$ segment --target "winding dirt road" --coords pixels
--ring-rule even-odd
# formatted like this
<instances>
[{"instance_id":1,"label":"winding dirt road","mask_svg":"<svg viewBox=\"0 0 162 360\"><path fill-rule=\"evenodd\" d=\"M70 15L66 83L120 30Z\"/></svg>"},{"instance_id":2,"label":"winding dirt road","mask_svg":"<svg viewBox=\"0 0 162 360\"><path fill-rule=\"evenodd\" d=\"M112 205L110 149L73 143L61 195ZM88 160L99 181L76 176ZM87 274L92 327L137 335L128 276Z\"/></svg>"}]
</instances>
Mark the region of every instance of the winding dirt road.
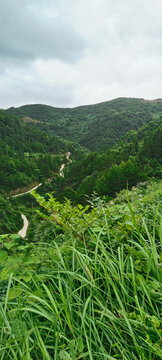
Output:
<instances>
[{"instance_id":1,"label":"winding dirt road","mask_svg":"<svg viewBox=\"0 0 162 360\"><path fill-rule=\"evenodd\" d=\"M17 194L18 195L14 195L11 197L15 197L13 198L18 197L31 192L31 191L35 190L43 184L41 183L39 184L33 188L25 192Z\"/></svg>"},{"instance_id":2,"label":"winding dirt road","mask_svg":"<svg viewBox=\"0 0 162 360\"><path fill-rule=\"evenodd\" d=\"M26 236L27 231L29 224L29 223L25 215L22 212L21 216L23 220L24 223L22 229L17 233L23 238L27 237ZM15 197L13 198L18 197L31 192L31 191L35 190L42 185L41 183L39 184L33 188L28 191L24 192L25 193L20 193L16 195L12 196Z\"/></svg>"}]
</instances>

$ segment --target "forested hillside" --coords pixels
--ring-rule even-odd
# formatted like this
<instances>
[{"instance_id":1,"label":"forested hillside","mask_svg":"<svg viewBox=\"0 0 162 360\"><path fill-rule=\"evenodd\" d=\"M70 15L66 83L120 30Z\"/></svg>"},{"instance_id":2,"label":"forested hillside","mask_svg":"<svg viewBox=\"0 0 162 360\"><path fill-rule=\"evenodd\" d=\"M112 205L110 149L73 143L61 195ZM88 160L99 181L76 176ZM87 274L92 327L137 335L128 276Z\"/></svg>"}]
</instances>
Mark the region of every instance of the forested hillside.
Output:
<instances>
[{"instance_id":1,"label":"forested hillside","mask_svg":"<svg viewBox=\"0 0 162 360\"><path fill-rule=\"evenodd\" d=\"M117 192L126 187L130 188L141 181L145 181L151 178L162 178L161 165L162 152L161 148L162 140L162 132L161 127L162 117L159 118L159 102L148 104L156 108L156 116L154 112L154 119L143 126L137 131L131 130L121 138L118 143L113 147L108 149L104 153L95 151L87 154L81 147L76 148L73 143L43 131L32 123L25 122L14 116L9 115L2 111L0 113L0 189L1 195L12 194L14 190L20 192L20 188L28 189L41 182L42 186L39 190L40 194L44 194L48 192L54 192L59 201L64 201L65 196L75 203L80 203L85 204L87 200L87 195L91 196L94 191L100 196L107 196L108 199L114 197ZM14 223L23 223L19 216L19 209L16 207L10 207L7 203L5 212L3 206L5 199L1 198L0 210L1 212L1 231L9 229L11 232L16 230ZM59 171L61 164L67 162L65 156L67 151L71 151L71 160L64 170L65 177L60 177ZM96 105L98 113L104 105L106 109L107 103ZM93 105L92 108L86 107L80 110L88 111L92 114ZM117 103L121 105L123 101L118 99ZM129 104L133 100L127 99ZM14 220L19 218L18 222Z\"/></svg>"},{"instance_id":2,"label":"forested hillside","mask_svg":"<svg viewBox=\"0 0 162 360\"><path fill-rule=\"evenodd\" d=\"M27 190L39 183L56 175L59 171L61 164L67 161L65 157L66 152L72 152L74 159L81 157L83 151L78 145L78 150L73 144L68 141L63 140L56 136L45 133L29 124L23 122L16 117L7 115L4 111L0 111L0 233L12 233L21 228L22 224L21 213L15 202L6 200L6 197L10 196L15 193L19 193Z\"/></svg>"},{"instance_id":3,"label":"forested hillside","mask_svg":"<svg viewBox=\"0 0 162 360\"><path fill-rule=\"evenodd\" d=\"M59 171L60 165L63 161L63 157L67 151L72 151L74 156L79 154L79 150L76 150L73 144L54 136L45 133L29 124L24 123L16 117L8 115L2 111L0 111L0 192L7 192L27 185L34 181L39 182L46 178L53 176L53 174Z\"/></svg>"},{"instance_id":4,"label":"forested hillside","mask_svg":"<svg viewBox=\"0 0 162 360\"><path fill-rule=\"evenodd\" d=\"M37 120L35 126L42 129L51 134L58 135L66 139L70 139L93 151L100 150L106 150L117 142L121 136L125 135L126 132L132 129L137 130L143 125L154 119L159 118L160 114L162 115L162 98L155 101L146 101L142 99L126 98L117 99L98 104L64 109L39 104L22 106L18 108L11 108L5 111L6 113L15 115L21 118L26 117Z\"/></svg>"},{"instance_id":5,"label":"forested hillside","mask_svg":"<svg viewBox=\"0 0 162 360\"><path fill-rule=\"evenodd\" d=\"M87 154L79 161L73 161L65 170L65 178L55 177L47 188L46 187L39 190L43 192L45 189L49 191L54 191L55 195L59 200L63 201L64 197L69 198L75 202L85 203L87 199L87 195L91 196L94 191L100 196L105 195L109 198L113 196L118 192L124 188L130 188L138 183L138 182L145 181L151 178L162 178L162 117L158 120L152 121L145 125L138 131L131 130L122 138L116 146L110 149L104 154L95 152Z\"/></svg>"}]
</instances>

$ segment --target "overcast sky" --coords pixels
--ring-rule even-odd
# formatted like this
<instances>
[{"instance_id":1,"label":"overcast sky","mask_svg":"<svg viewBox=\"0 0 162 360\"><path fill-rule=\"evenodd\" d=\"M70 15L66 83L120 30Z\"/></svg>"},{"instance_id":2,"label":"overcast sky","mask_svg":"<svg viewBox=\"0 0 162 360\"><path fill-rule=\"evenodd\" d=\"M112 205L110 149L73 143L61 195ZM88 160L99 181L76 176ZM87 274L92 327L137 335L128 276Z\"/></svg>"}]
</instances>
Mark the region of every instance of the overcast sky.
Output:
<instances>
[{"instance_id":1,"label":"overcast sky","mask_svg":"<svg viewBox=\"0 0 162 360\"><path fill-rule=\"evenodd\" d=\"M119 97L140 97L148 99L162 98L162 0L0 0L0 108L6 108L12 106L19 106L23 104L40 103L63 107L68 107L100 102Z\"/></svg>"}]
</instances>

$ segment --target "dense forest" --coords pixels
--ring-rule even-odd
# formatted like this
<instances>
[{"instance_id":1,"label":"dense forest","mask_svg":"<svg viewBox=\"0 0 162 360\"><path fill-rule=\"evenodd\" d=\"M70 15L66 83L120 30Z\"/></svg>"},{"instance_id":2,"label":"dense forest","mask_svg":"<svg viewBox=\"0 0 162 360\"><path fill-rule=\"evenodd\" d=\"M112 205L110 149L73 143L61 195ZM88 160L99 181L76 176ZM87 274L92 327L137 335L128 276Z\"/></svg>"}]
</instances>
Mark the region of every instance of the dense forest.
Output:
<instances>
[{"instance_id":1,"label":"dense forest","mask_svg":"<svg viewBox=\"0 0 162 360\"><path fill-rule=\"evenodd\" d=\"M5 111L11 115L15 115L30 121L30 118L36 121L35 126L42 129L51 134L58 135L65 139L70 139L93 151L104 150L113 145L129 130L138 130L143 125L154 119L159 118L160 114L162 115L162 98L154 101L147 101L142 99L126 98L117 99L94 105L83 106L70 109L71 108L64 109L38 104L22 106L18 108L11 108Z\"/></svg>"},{"instance_id":2,"label":"dense forest","mask_svg":"<svg viewBox=\"0 0 162 360\"><path fill-rule=\"evenodd\" d=\"M162 101L148 102L141 99L118 99L104 103L71 109L58 109L43 105L29 105L0 112L0 295L1 299L0 308L0 360L77 360L81 359L94 360L159 360L162 356L161 346L160 308L162 221L161 209L162 199L162 121L161 111ZM18 234L23 225L21 214L26 216L28 224L24 238ZM41 182L36 191L25 192ZM63 171L60 177L60 169L63 165Z\"/></svg>"},{"instance_id":3,"label":"dense forest","mask_svg":"<svg viewBox=\"0 0 162 360\"><path fill-rule=\"evenodd\" d=\"M44 190L54 191L55 195L59 200L63 201L64 197L69 198L75 202L79 202L85 204L88 195L90 196L94 191L100 196L105 195L109 198L114 197L114 194L127 187L130 188L138 183L138 182L145 181L151 178L162 178L162 116L159 120L155 120L150 122L137 131L131 130L122 138L120 140L118 144L104 153L93 152L83 156L81 160L76 162L75 159L65 170L65 177L61 178L57 175L50 184L46 184L40 190L43 194Z\"/></svg>"},{"instance_id":4,"label":"dense forest","mask_svg":"<svg viewBox=\"0 0 162 360\"><path fill-rule=\"evenodd\" d=\"M0 196L0 234L7 233L14 233L19 230L22 226L23 223L21 217L21 213L19 209L15 203L11 198L10 201L9 201L1 195Z\"/></svg>"},{"instance_id":5,"label":"dense forest","mask_svg":"<svg viewBox=\"0 0 162 360\"><path fill-rule=\"evenodd\" d=\"M0 111L0 124L1 128L0 137L0 192L3 197L7 193L11 195L20 191L20 189L27 189L41 182L42 184L41 188L37 191L44 196L48 192L54 192L55 196L59 201L63 202L66 196L75 203L87 204L87 197L95 193L99 196L105 196L109 199L113 198L115 194L124 188L135 186L138 182L145 181L151 178L162 178L161 164L162 152L161 146L162 140L162 117L158 117L142 126L138 131L132 130L128 131L117 143L114 147L109 148L104 152L89 152L74 143L62 139L57 136L51 135L36 127L32 123L23 121L13 115L7 115L6 112ZM0 201L1 221L1 233L9 228L12 233L18 228L14 224L20 224L22 221L19 216L19 209L14 206L12 215L11 206L5 205L6 212L3 205L5 198ZM59 170L62 163L68 163L65 157L66 151L71 152L70 161L64 170L65 177L60 177Z\"/></svg>"},{"instance_id":6,"label":"dense forest","mask_svg":"<svg viewBox=\"0 0 162 360\"><path fill-rule=\"evenodd\" d=\"M30 124L24 123L16 117L7 115L4 111L0 111L0 186L0 192L4 191L7 192L27 185L34 181L39 182L45 178L49 178L59 171L60 165L63 161L63 157L67 151L72 151L74 157L82 153L82 150L77 150L73 144L67 141L61 139L56 136L50 135L34 127Z\"/></svg>"},{"instance_id":7,"label":"dense forest","mask_svg":"<svg viewBox=\"0 0 162 360\"><path fill-rule=\"evenodd\" d=\"M45 179L49 179L58 174L61 164L67 162L65 155L67 151L72 152L74 159L80 159L85 150L80 147L76 148L72 142L66 141L56 136L48 134L32 126L32 124L25 123L16 117L7 115L4 111L0 111L0 233L14 232L21 228L22 223L21 214L16 204L11 199L12 203L7 201L6 197L26 190L41 182L44 183Z\"/></svg>"},{"instance_id":8,"label":"dense forest","mask_svg":"<svg viewBox=\"0 0 162 360\"><path fill-rule=\"evenodd\" d=\"M118 99L113 101L92 106L78 108L69 110L77 114L79 110L84 113L94 114L95 115L100 113L102 119L102 110L116 106L121 110L121 123L123 124L122 117L125 112L128 105L133 109L131 119L137 115L137 108L142 106L145 110L145 105L149 105L148 109L154 110L154 119L150 121L146 120L147 111L141 123L147 122L137 130L130 130L112 147L107 146L107 150L103 153L102 151L89 152L78 144L65 140L58 136L50 135L49 130L46 132L35 126L35 122L23 121L14 115L8 115L5 111L0 111L0 189L1 197L7 193L10 195L20 192L20 189L27 189L41 182L42 186L39 190L40 195L44 195L48 192L54 192L55 196L59 201L63 202L66 196L75 203L87 204L87 197L95 193L99 196L105 196L109 199L113 198L115 194L124 188L135 186L138 182L145 181L151 178L161 178L162 174L161 165L162 151L161 147L162 139L162 117L159 116L161 103L160 100L154 103L149 103L136 99ZM4 209L3 202L7 200L3 198L0 205L1 217L1 233L5 230L10 229L13 233L17 228L14 224L20 224L23 220L13 221L19 218L19 208L13 207L13 218L11 207L6 204ZM60 177L59 171L61 164L68 163L65 156L66 152L70 152L71 156L70 161L64 170L65 177ZM39 105L25 106L18 110L36 111L40 110ZM45 121L44 114L49 118L49 108L45 107L46 113L42 112L43 121ZM61 116L66 113L67 109L61 109ZM56 111L57 123L61 121ZM38 119L42 116L39 113ZM81 122L79 122L79 130Z\"/></svg>"}]
</instances>

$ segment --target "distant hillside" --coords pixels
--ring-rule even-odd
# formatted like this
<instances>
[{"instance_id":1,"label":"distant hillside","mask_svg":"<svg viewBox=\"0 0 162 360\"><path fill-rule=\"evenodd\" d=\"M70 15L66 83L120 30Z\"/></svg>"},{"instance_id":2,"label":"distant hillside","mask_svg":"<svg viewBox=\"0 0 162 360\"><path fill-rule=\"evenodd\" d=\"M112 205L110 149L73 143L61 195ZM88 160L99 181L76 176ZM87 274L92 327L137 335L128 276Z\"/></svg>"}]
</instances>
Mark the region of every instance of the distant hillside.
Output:
<instances>
[{"instance_id":1,"label":"distant hillside","mask_svg":"<svg viewBox=\"0 0 162 360\"><path fill-rule=\"evenodd\" d=\"M50 106L37 104L33 105L27 105L16 108L11 108L5 111L9 114L15 115L21 118L28 118L28 121L33 120L37 120L34 125L52 134L58 135L66 139L70 139L93 151L96 150L104 150L113 145L123 136L130 130L138 130L143 125L154 119L157 119L162 113L162 99L158 99L151 101L142 99L128 98L119 98L117 99L93 105L82 106L74 108L57 108Z\"/></svg>"}]
</instances>

